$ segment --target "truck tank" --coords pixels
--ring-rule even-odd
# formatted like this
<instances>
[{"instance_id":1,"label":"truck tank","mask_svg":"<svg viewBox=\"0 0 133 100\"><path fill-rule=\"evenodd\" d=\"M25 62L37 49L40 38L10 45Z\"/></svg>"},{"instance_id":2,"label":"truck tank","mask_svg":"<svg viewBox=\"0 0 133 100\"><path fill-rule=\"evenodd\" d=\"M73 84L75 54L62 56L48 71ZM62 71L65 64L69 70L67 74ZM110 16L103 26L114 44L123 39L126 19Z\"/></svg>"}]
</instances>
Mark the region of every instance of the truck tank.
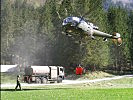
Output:
<instances>
[{"instance_id":1,"label":"truck tank","mask_svg":"<svg viewBox=\"0 0 133 100\"><path fill-rule=\"evenodd\" d=\"M25 75L43 75L51 73L50 72L50 68L47 66L32 66L25 68Z\"/></svg>"}]
</instances>

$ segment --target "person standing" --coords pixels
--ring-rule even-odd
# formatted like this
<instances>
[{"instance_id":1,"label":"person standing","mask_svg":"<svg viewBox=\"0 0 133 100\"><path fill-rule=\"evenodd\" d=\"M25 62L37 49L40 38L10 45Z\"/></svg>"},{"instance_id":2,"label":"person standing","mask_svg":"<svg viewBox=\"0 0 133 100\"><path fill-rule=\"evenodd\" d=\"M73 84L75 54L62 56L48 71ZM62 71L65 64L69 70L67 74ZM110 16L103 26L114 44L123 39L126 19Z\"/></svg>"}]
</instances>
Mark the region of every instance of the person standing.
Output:
<instances>
[{"instance_id":1,"label":"person standing","mask_svg":"<svg viewBox=\"0 0 133 100\"><path fill-rule=\"evenodd\" d=\"M21 88L20 79L20 75L17 75L17 84L15 88L15 90L17 90L18 85L21 91L22 89Z\"/></svg>"}]
</instances>

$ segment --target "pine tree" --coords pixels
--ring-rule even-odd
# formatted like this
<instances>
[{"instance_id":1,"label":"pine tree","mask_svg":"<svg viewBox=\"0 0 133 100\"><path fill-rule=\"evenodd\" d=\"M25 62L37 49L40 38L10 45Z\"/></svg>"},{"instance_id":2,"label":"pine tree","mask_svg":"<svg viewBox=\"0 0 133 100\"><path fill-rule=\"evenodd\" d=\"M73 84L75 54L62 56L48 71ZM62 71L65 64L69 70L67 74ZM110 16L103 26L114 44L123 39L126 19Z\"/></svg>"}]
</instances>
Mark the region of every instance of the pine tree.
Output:
<instances>
[{"instance_id":1,"label":"pine tree","mask_svg":"<svg viewBox=\"0 0 133 100\"><path fill-rule=\"evenodd\" d=\"M130 51L129 49L130 53L130 56L128 60L128 61L131 65L129 66L133 66L133 11L130 11L129 19L128 22L129 23L128 26L129 31L128 29L129 38L128 39L129 43L129 47Z\"/></svg>"},{"instance_id":2,"label":"pine tree","mask_svg":"<svg viewBox=\"0 0 133 100\"><path fill-rule=\"evenodd\" d=\"M113 33L114 32L118 32L120 33L123 40L123 44L119 47L116 45L112 44L111 49L111 55L110 55L112 58L113 63L114 61L114 66L120 71L121 71L123 66L124 67L128 64L126 63L129 55L129 49L128 44L129 46L128 38L129 34L127 32L128 27L127 25L128 15L126 10L120 7L111 7L108 12L108 20L110 28L109 27L109 32Z\"/></svg>"},{"instance_id":3,"label":"pine tree","mask_svg":"<svg viewBox=\"0 0 133 100\"><path fill-rule=\"evenodd\" d=\"M10 59L12 55L9 49L11 44L14 43L14 37L13 33L14 29L13 26L14 28L13 19L13 15L12 17L13 13L12 5L11 1L6 0L2 2L1 13L1 30L2 28L1 33L1 38L2 36L1 41L1 56L3 61L1 62L3 63L7 64L6 63L10 64Z\"/></svg>"}]
</instances>

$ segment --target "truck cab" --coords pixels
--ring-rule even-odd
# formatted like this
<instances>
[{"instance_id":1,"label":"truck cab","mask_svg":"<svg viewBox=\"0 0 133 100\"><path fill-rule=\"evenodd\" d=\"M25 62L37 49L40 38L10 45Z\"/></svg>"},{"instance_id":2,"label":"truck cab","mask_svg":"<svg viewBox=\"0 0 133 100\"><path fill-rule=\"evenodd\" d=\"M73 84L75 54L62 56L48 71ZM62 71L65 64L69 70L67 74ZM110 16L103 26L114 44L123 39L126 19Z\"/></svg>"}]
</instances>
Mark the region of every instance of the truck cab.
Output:
<instances>
[{"instance_id":1,"label":"truck cab","mask_svg":"<svg viewBox=\"0 0 133 100\"><path fill-rule=\"evenodd\" d=\"M50 70L49 77L50 75L49 80L57 80L57 83L61 83L64 78L64 68L61 66L49 66Z\"/></svg>"},{"instance_id":2,"label":"truck cab","mask_svg":"<svg viewBox=\"0 0 133 100\"><path fill-rule=\"evenodd\" d=\"M60 84L60 81L61 83L64 78L64 68L61 66L58 67L58 72L59 72L58 76L59 80L58 78L59 81L56 82L59 82Z\"/></svg>"}]
</instances>

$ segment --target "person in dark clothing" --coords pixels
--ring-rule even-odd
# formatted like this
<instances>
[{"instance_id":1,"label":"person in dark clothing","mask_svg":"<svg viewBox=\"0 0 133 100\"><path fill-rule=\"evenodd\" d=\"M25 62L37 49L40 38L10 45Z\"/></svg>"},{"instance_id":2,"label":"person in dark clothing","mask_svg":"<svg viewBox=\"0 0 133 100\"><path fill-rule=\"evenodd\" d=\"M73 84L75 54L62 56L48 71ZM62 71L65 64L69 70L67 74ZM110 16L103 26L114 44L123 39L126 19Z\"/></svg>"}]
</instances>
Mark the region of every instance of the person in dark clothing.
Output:
<instances>
[{"instance_id":1,"label":"person in dark clothing","mask_svg":"<svg viewBox=\"0 0 133 100\"><path fill-rule=\"evenodd\" d=\"M22 89L21 88L20 79L20 75L18 75L17 78L17 84L15 88L16 91L17 89L18 85L21 91Z\"/></svg>"}]
</instances>

